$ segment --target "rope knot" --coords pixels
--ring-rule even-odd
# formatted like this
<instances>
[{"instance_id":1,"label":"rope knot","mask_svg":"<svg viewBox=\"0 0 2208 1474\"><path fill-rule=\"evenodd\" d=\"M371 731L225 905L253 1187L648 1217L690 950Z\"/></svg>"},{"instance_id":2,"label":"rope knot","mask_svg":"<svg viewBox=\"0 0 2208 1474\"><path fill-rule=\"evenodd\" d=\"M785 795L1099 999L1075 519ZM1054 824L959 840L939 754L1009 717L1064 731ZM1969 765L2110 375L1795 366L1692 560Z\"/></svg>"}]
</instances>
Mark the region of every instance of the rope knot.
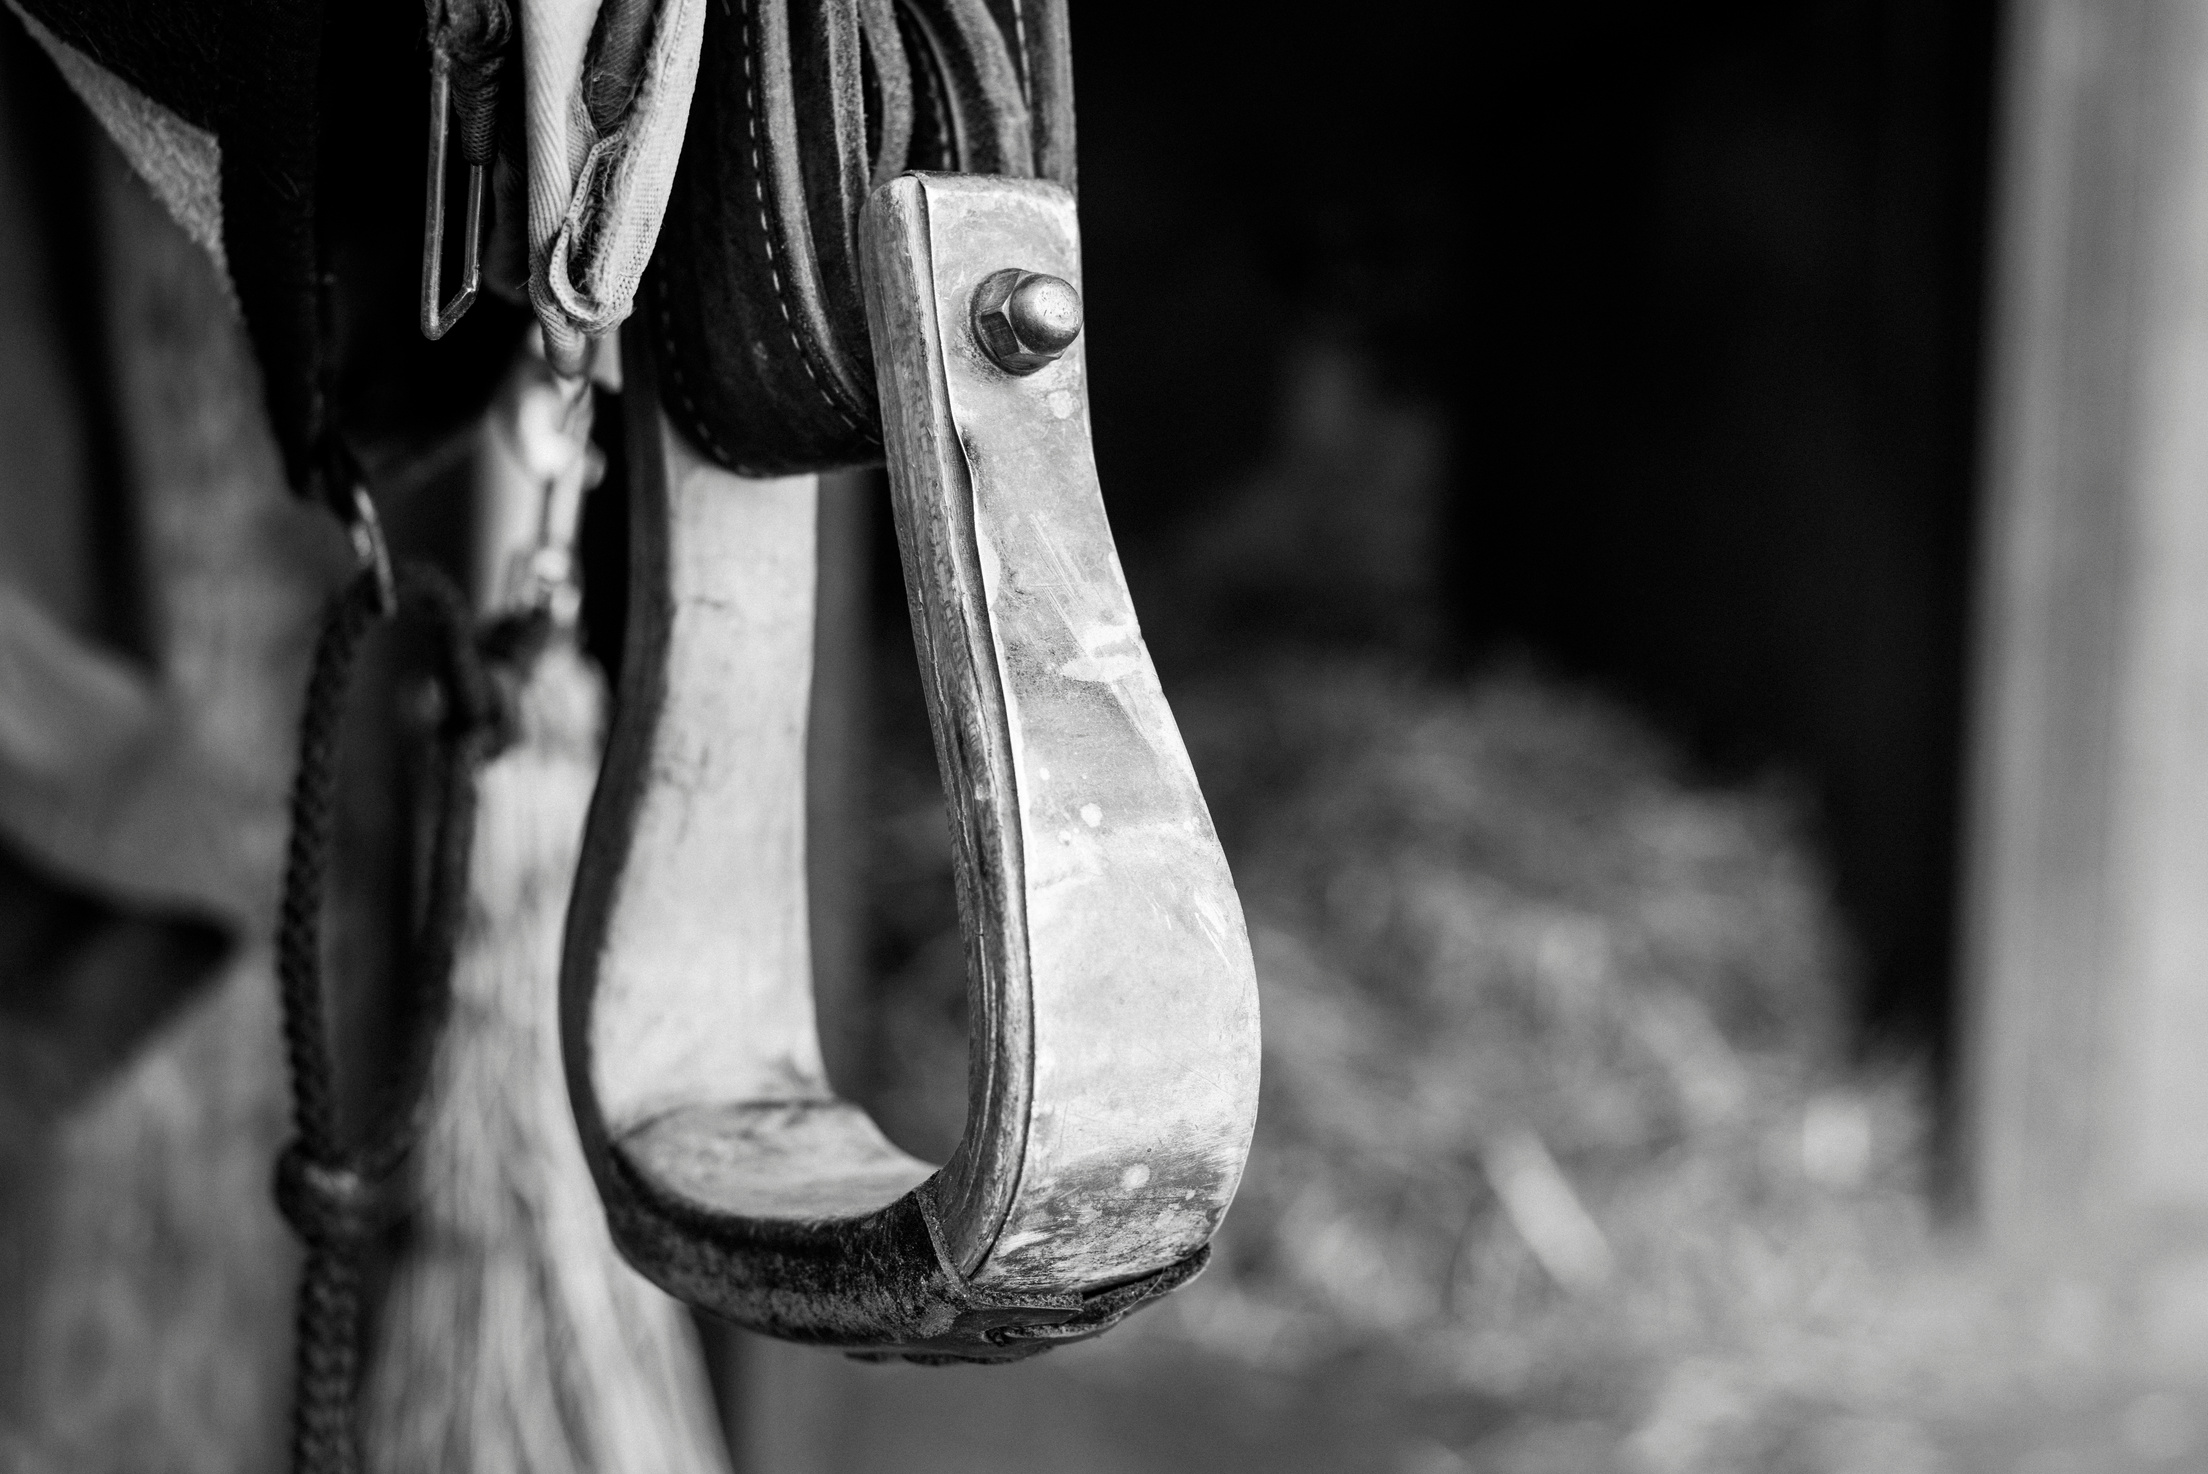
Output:
<instances>
[{"instance_id":1,"label":"rope knot","mask_svg":"<svg viewBox=\"0 0 2208 1474\"><path fill-rule=\"evenodd\" d=\"M303 1142L294 1139L279 1156L275 1176L275 1197L280 1213L300 1239L311 1246L356 1246L375 1238L395 1219L397 1204L390 1173L372 1174L353 1164L320 1162L309 1156Z\"/></svg>"}]
</instances>

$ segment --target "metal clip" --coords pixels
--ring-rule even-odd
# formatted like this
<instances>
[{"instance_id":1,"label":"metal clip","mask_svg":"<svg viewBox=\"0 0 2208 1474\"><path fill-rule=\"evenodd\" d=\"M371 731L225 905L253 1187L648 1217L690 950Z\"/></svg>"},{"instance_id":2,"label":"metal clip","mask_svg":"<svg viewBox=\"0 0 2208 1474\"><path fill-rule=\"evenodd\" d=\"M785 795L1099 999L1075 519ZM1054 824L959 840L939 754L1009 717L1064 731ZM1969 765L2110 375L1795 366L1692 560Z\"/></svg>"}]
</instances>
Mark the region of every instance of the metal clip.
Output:
<instances>
[{"instance_id":1,"label":"metal clip","mask_svg":"<svg viewBox=\"0 0 2208 1474\"><path fill-rule=\"evenodd\" d=\"M424 218L420 328L427 340L439 340L468 312L481 285L482 235L487 168L482 165L469 165L463 249L465 265L461 286L449 302L441 302L446 196L446 163L451 124L451 59L442 48L432 51L429 142L427 161L427 195Z\"/></svg>"},{"instance_id":2,"label":"metal clip","mask_svg":"<svg viewBox=\"0 0 2208 1474\"><path fill-rule=\"evenodd\" d=\"M394 568L379 516L365 486L356 483L353 488L346 530L360 569L372 572L378 594L378 613L386 619L396 612L398 605Z\"/></svg>"},{"instance_id":3,"label":"metal clip","mask_svg":"<svg viewBox=\"0 0 2208 1474\"><path fill-rule=\"evenodd\" d=\"M505 565L498 575L497 602L503 607L545 611L559 628L573 627L580 612L581 588L575 546L584 496L604 479L604 457L590 441L594 409L590 380L557 375L540 357L523 354L493 414L496 460L485 463L485 492L509 502L493 514L502 524L496 541L505 551Z\"/></svg>"}]
</instances>

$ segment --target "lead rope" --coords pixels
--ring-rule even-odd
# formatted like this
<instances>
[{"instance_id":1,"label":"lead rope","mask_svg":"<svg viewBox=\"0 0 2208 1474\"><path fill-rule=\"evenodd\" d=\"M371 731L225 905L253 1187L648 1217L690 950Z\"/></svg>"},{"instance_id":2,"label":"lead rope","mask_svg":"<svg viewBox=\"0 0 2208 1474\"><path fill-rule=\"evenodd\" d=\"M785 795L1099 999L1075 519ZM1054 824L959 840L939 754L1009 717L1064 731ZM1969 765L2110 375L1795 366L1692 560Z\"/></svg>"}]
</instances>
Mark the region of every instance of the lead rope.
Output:
<instances>
[{"instance_id":1,"label":"lead rope","mask_svg":"<svg viewBox=\"0 0 2208 1474\"><path fill-rule=\"evenodd\" d=\"M363 1250L395 1217L391 1185L415 1138L427 1060L447 1008L451 964L464 901L474 818L474 770L488 748L495 705L465 604L449 580L427 566L407 562L394 570L365 567L325 608L300 727L300 757L290 799L290 833L276 942L278 975L297 1133L276 1164L277 1206L307 1250L296 1302L294 1396L291 1453L293 1474L355 1474L361 1464L355 1415ZM437 816L422 929L411 959L415 987L399 1084L362 1141L349 1147L339 1141L334 1077L322 983L321 916L331 839L338 733L359 643L373 623L403 610L422 615L437 634L444 719L436 741Z\"/></svg>"}]
</instances>

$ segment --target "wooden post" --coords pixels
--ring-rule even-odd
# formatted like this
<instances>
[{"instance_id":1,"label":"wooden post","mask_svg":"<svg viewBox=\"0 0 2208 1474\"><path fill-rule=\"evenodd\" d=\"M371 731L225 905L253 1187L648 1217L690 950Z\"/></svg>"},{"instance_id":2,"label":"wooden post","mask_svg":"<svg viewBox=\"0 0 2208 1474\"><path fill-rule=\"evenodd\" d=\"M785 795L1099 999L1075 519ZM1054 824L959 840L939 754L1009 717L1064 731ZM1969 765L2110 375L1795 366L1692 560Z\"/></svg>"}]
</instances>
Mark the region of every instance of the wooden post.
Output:
<instances>
[{"instance_id":1,"label":"wooden post","mask_svg":"<svg viewBox=\"0 0 2208 1474\"><path fill-rule=\"evenodd\" d=\"M1997 1242L2059 1242L2208 1214L2208 11L2180 0L2020 0L2010 14L1996 280L1963 961L1967 1000L1968 1126L1979 1207Z\"/></svg>"}]
</instances>

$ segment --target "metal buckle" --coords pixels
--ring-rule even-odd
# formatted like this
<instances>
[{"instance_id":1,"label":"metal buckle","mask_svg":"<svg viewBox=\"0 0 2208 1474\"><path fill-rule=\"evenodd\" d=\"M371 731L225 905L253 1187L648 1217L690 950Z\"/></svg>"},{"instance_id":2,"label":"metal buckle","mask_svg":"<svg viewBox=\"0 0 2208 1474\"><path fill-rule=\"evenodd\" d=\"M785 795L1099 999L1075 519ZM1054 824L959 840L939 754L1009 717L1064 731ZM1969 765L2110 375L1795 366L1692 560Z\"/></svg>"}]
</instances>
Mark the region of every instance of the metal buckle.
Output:
<instances>
[{"instance_id":1,"label":"metal buckle","mask_svg":"<svg viewBox=\"0 0 2208 1474\"><path fill-rule=\"evenodd\" d=\"M686 444L656 407L644 337L627 353L636 561L622 694L571 909L562 985L572 1099L615 1236L633 1265L681 1298L771 1333L874 1351L993 1360L1091 1333L1192 1273L1236 1190L1255 1121L1260 1046L1253 964L1232 880L1137 625L1107 525L1094 466L1078 319L1079 248L1072 197L1055 185L997 178L908 175L877 189L861 221L868 307L900 546L950 811L969 961L970 1083L966 1136L940 1168L905 1154L828 1084L815 1031L804 895L804 756L811 659L815 478L749 479L718 469Z\"/></svg>"},{"instance_id":2,"label":"metal buckle","mask_svg":"<svg viewBox=\"0 0 2208 1474\"><path fill-rule=\"evenodd\" d=\"M465 265L460 288L449 302L441 302L443 253L446 228L446 164L451 122L451 60L441 48L432 51L426 197L424 217L419 329L428 340L440 340L472 307L481 285L482 233L487 169L481 165L469 165L463 248Z\"/></svg>"}]
</instances>

